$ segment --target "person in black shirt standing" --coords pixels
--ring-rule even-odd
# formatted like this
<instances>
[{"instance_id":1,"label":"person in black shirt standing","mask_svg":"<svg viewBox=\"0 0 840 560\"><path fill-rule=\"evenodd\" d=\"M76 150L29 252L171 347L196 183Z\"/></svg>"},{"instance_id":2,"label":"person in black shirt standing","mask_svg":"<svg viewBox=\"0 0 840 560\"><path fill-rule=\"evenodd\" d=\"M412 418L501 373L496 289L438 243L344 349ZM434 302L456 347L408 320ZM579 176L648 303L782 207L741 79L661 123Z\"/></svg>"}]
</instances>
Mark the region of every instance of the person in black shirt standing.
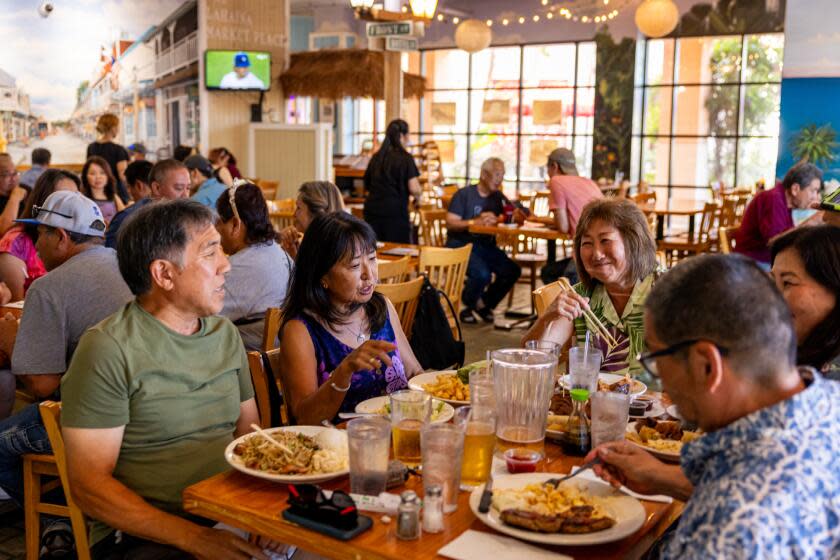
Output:
<instances>
[{"instance_id":1,"label":"person in black shirt standing","mask_svg":"<svg viewBox=\"0 0 840 560\"><path fill-rule=\"evenodd\" d=\"M511 219L519 223L524 222L525 216L523 211L513 206L500 190L506 169L501 159L492 156L483 163L478 184L462 188L453 196L447 212L446 221L448 233L447 246L455 248L472 243L472 250L470 255L462 297L464 307L458 316L463 323L477 323L473 313L477 314L486 322L494 322L493 310L515 284L521 274L521 268L496 246L495 236L470 233L468 227L473 224L497 225L500 216L512 214Z\"/></svg>"},{"instance_id":2,"label":"person in black shirt standing","mask_svg":"<svg viewBox=\"0 0 840 560\"><path fill-rule=\"evenodd\" d=\"M418 180L419 172L413 158L404 148L409 130L407 123L401 119L397 119L388 124L385 139L380 148L372 157L364 175L364 184L368 194L364 204L364 218L375 232L378 240L399 243L411 243L411 228L408 207L410 193L417 201L421 194L421 187Z\"/></svg>"},{"instance_id":3,"label":"person in black shirt standing","mask_svg":"<svg viewBox=\"0 0 840 560\"><path fill-rule=\"evenodd\" d=\"M130 198L126 188L125 170L130 160L127 150L123 146L113 142L119 132L119 118L111 113L105 113L98 118L96 128L99 138L94 142L88 145L86 157L97 156L104 158L108 163L112 173L116 179L117 193L124 203L128 203Z\"/></svg>"}]
</instances>

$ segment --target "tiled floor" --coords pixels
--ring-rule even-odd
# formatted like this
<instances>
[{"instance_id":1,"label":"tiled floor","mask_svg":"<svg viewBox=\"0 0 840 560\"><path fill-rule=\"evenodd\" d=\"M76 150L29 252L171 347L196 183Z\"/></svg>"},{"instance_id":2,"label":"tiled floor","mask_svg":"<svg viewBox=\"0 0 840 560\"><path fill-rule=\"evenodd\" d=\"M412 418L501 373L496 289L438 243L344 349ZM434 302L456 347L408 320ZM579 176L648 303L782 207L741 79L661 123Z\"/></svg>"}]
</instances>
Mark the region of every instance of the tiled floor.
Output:
<instances>
[{"instance_id":1,"label":"tiled floor","mask_svg":"<svg viewBox=\"0 0 840 560\"><path fill-rule=\"evenodd\" d=\"M481 360L485 358L487 350L518 346L521 338L525 332L524 328L517 328L509 331L494 328L494 325L481 322L475 325L462 325L462 331L466 346L466 363ZM0 560L23 560L25 556L24 528L22 512L18 511L0 515ZM528 288L524 285L518 285L515 292L514 307L518 309L526 309L528 302ZM506 308L506 301L499 306L500 310L497 315L497 323L504 323L509 321L502 316L501 309Z\"/></svg>"}]
</instances>

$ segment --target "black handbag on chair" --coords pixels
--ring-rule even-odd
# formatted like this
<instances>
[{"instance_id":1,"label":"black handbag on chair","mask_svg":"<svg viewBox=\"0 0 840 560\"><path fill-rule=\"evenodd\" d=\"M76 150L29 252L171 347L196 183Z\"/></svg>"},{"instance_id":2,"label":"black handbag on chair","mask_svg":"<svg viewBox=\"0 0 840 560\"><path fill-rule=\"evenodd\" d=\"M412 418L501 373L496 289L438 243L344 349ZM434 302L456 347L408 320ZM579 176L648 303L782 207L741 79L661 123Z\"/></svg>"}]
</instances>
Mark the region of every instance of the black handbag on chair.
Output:
<instances>
[{"instance_id":1,"label":"black handbag on chair","mask_svg":"<svg viewBox=\"0 0 840 560\"><path fill-rule=\"evenodd\" d=\"M423 368L438 370L461 367L465 357L465 345L462 339L460 324L453 305L445 293L435 288L426 277L420 295L412 332L410 336L410 343L416 357ZM454 336L440 298L445 300L455 321L458 333L458 340Z\"/></svg>"}]
</instances>

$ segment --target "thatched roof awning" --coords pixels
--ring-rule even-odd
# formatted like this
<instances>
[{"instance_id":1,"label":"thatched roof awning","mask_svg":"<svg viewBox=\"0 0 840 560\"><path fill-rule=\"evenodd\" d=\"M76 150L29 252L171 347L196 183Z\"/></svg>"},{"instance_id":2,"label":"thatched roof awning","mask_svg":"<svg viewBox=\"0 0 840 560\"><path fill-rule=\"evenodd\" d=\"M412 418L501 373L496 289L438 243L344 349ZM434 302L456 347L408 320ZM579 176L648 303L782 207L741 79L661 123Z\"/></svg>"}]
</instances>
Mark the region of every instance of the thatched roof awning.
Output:
<instances>
[{"instance_id":1,"label":"thatched roof awning","mask_svg":"<svg viewBox=\"0 0 840 560\"><path fill-rule=\"evenodd\" d=\"M340 99L346 97L384 99L384 53L380 51L373 51L357 49L342 49L340 50L324 50L291 54L289 69L279 77L285 96L294 95L327 99ZM425 91L425 80L422 76L404 73L403 80L404 97L422 98Z\"/></svg>"}]
</instances>

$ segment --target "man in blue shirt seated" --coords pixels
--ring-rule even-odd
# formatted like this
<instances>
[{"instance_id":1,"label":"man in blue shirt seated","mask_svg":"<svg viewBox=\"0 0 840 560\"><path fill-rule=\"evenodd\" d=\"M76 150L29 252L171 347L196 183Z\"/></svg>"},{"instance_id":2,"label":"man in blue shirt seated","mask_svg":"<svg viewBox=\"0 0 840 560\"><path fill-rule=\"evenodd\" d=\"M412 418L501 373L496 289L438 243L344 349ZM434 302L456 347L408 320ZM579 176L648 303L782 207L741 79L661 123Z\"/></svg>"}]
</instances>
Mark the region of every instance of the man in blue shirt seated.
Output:
<instances>
[{"instance_id":1,"label":"man in blue shirt seated","mask_svg":"<svg viewBox=\"0 0 840 560\"><path fill-rule=\"evenodd\" d=\"M462 297L464 306L458 318L465 323L477 323L473 313L478 314L484 321L492 323L494 319L493 310L512 288L521 274L521 268L496 246L495 236L469 233L469 226L473 224L496 225L507 207L514 208L500 190L506 169L501 159L492 156L483 163L478 184L460 189L451 200L446 218L448 234L447 247L457 248L472 243L472 247ZM520 210L515 208L513 218L517 222L523 222L526 215Z\"/></svg>"},{"instance_id":2,"label":"man in blue shirt seated","mask_svg":"<svg viewBox=\"0 0 840 560\"><path fill-rule=\"evenodd\" d=\"M191 183L191 188L194 192L191 198L214 210L216 207L216 202L220 195L228 188L214 176L214 171L212 165L208 159L198 154L189 156L183 163L189 171Z\"/></svg>"},{"instance_id":3,"label":"man in blue shirt seated","mask_svg":"<svg viewBox=\"0 0 840 560\"><path fill-rule=\"evenodd\" d=\"M586 461L599 457L603 463L594 469L605 481L645 494L667 494L688 502L675 528L660 542L659 557L671 559L837 558L840 554L840 483L836 468L840 453L840 383L823 378L815 369L796 366L796 338L789 309L769 278L752 260L741 256L704 255L680 263L655 284L646 302L645 337L648 350L639 360L648 372L661 377L664 388L685 420L699 426L705 434L682 445L680 466L666 465L627 441L604 444L589 454Z\"/></svg>"}]
</instances>

